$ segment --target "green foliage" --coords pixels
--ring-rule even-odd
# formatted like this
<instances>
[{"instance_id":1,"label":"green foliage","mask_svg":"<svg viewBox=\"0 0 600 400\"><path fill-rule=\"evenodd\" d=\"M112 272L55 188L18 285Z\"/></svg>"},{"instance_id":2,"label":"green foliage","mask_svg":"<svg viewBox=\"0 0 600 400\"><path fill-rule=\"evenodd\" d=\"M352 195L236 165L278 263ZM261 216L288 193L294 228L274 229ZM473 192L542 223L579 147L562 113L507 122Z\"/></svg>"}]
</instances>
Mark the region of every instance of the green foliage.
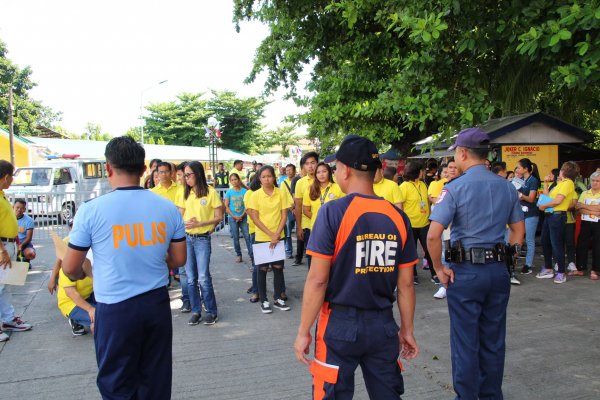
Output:
<instances>
[{"instance_id":1,"label":"green foliage","mask_svg":"<svg viewBox=\"0 0 600 400\"><path fill-rule=\"evenodd\" d=\"M13 90L13 125L15 134L23 136L34 136L38 134L36 127L39 125L50 127L56 121L60 120L60 114L53 111L49 108L42 105L41 102L32 99L29 95L30 90L37 85L31 79L32 71L29 66L21 68L6 57L8 52L4 43L0 39L0 127L8 130L8 93L11 85Z\"/></svg>"},{"instance_id":2,"label":"green foliage","mask_svg":"<svg viewBox=\"0 0 600 400\"><path fill-rule=\"evenodd\" d=\"M256 149L256 142L260 128L259 120L263 117L266 104L264 100L254 97L240 98L233 92L225 92L211 91L210 98L203 98L204 93L181 93L175 101L149 105L146 109L151 113L146 119L145 136L156 141L161 137L165 144L196 146L208 146L208 140L204 131L209 117L215 116L220 125L221 137L219 145L226 148L244 152L250 152Z\"/></svg>"},{"instance_id":3,"label":"green foliage","mask_svg":"<svg viewBox=\"0 0 600 400\"><path fill-rule=\"evenodd\" d=\"M141 141L141 128L139 127L131 127L126 131L125 135L130 137L134 139L136 141Z\"/></svg>"},{"instance_id":4,"label":"green foliage","mask_svg":"<svg viewBox=\"0 0 600 400\"><path fill-rule=\"evenodd\" d=\"M156 142L156 144L161 145L165 145L165 142L163 138L161 137L159 137Z\"/></svg>"},{"instance_id":5,"label":"green foliage","mask_svg":"<svg viewBox=\"0 0 600 400\"><path fill-rule=\"evenodd\" d=\"M154 139L151 135L145 142L147 144L156 144Z\"/></svg>"},{"instance_id":6,"label":"green foliage","mask_svg":"<svg viewBox=\"0 0 600 400\"><path fill-rule=\"evenodd\" d=\"M264 149L274 146L280 146L280 155L284 158L289 157L289 147L293 145L298 145L303 136L296 133L296 127L292 125L287 125L276 128L275 130L262 132Z\"/></svg>"},{"instance_id":7,"label":"green foliage","mask_svg":"<svg viewBox=\"0 0 600 400\"><path fill-rule=\"evenodd\" d=\"M597 126L598 83L597 66L600 54L597 11L599 0L593 0L579 6L571 1L533 0L527 3L502 1L463 2L456 0L309 0L260 1L252 0L235 0L234 21L257 20L269 25L270 33L258 47L253 68L246 80L253 81L261 72L266 72L265 92L270 93L282 86L298 104L309 109L296 120L309 125L309 136L320 138L324 152L329 152L344 134L354 133L369 137L379 143L391 143L401 150L409 150L412 142L434 133L446 136L465 126L471 126L495 117L541 110L588 129ZM309 64L314 69L306 86L309 95L299 96L296 86L303 71Z\"/></svg>"}]
</instances>

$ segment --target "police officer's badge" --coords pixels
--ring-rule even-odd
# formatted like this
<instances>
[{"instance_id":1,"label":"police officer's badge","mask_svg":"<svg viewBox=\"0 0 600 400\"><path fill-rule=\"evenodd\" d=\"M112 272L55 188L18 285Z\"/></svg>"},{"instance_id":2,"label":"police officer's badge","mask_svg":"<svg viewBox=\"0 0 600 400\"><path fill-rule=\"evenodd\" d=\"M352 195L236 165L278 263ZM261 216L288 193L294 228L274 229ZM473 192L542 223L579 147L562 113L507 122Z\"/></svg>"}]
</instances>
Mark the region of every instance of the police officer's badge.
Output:
<instances>
[{"instance_id":1,"label":"police officer's badge","mask_svg":"<svg viewBox=\"0 0 600 400\"><path fill-rule=\"evenodd\" d=\"M204 206L208 204L206 203L208 203L206 199L201 199L200 202L200 204Z\"/></svg>"}]
</instances>

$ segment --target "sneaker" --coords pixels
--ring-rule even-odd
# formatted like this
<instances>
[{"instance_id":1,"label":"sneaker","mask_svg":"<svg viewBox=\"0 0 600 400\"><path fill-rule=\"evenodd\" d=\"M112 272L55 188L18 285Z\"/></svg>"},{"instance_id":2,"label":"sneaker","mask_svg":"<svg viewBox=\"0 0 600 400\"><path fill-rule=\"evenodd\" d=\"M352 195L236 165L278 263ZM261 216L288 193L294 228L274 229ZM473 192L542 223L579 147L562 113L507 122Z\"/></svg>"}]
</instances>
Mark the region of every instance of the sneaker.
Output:
<instances>
[{"instance_id":1,"label":"sneaker","mask_svg":"<svg viewBox=\"0 0 600 400\"><path fill-rule=\"evenodd\" d=\"M287 301L288 299L288 297L286 293L284 292L283 291L280 295L280 299L283 299L281 300Z\"/></svg>"},{"instance_id":2,"label":"sneaker","mask_svg":"<svg viewBox=\"0 0 600 400\"><path fill-rule=\"evenodd\" d=\"M558 271L558 263L555 263L554 267L554 271Z\"/></svg>"},{"instance_id":3,"label":"sneaker","mask_svg":"<svg viewBox=\"0 0 600 400\"><path fill-rule=\"evenodd\" d=\"M441 284L440 283L439 278L436 276L435 276L431 278L431 282L437 285Z\"/></svg>"},{"instance_id":4,"label":"sneaker","mask_svg":"<svg viewBox=\"0 0 600 400\"><path fill-rule=\"evenodd\" d=\"M295 259L294 258L294 263L293 261L292 266L297 266L302 264L301 260Z\"/></svg>"},{"instance_id":5,"label":"sneaker","mask_svg":"<svg viewBox=\"0 0 600 400\"><path fill-rule=\"evenodd\" d=\"M516 276L513 272L510 277L510 283L513 285L520 285L521 283L516 277Z\"/></svg>"},{"instance_id":6,"label":"sneaker","mask_svg":"<svg viewBox=\"0 0 600 400\"><path fill-rule=\"evenodd\" d=\"M552 269L550 269L542 268L540 272L536 275L536 278L543 279L550 279L554 277L554 273Z\"/></svg>"},{"instance_id":7,"label":"sneaker","mask_svg":"<svg viewBox=\"0 0 600 400\"><path fill-rule=\"evenodd\" d=\"M181 307L179 311L182 313L187 313L191 312L191 306L189 302L185 301Z\"/></svg>"},{"instance_id":8,"label":"sneaker","mask_svg":"<svg viewBox=\"0 0 600 400\"><path fill-rule=\"evenodd\" d=\"M564 283L567 281L566 276L564 273L557 273L554 279L554 283L555 283L559 284Z\"/></svg>"},{"instance_id":9,"label":"sneaker","mask_svg":"<svg viewBox=\"0 0 600 400\"><path fill-rule=\"evenodd\" d=\"M8 322L4 322L2 326L2 330L7 331L26 331L32 329L32 325L24 322L18 317L14 317L12 321Z\"/></svg>"},{"instance_id":10,"label":"sneaker","mask_svg":"<svg viewBox=\"0 0 600 400\"><path fill-rule=\"evenodd\" d=\"M270 303L267 301L263 301L261 305L261 309L262 313L267 314L272 313L272 308L271 310Z\"/></svg>"},{"instance_id":11,"label":"sneaker","mask_svg":"<svg viewBox=\"0 0 600 400\"><path fill-rule=\"evenodd\" d=\"M444 286L441 286L438 290L433 296L434 298L439 299L443 299L447 296L446 289Z\"/></svg>"},{"instance_id":12,"label":"sneaker","mask_svg":"<svg viewBox=\"0 0 600 400\"><path fill-rule=\"evenodd\" d=\"M520 273L523 274L531 274L532 272L532 268L530 266L526 265L524 265Z\"/></svg>"},{"instance_id":13,"label":"sneaker","mask_svg":"<svg viewBox=\"0 0 600 400\"><path fill-rule=\"evenodd\" d=\"M73 336L81 336L86 334L85 327L71 319L68 319L69 324L71 328Z\"/></svg>"},{"instance_id":14,"label":"sneaker","mask_svg":"<svg viewBox=\"0 0 600 400\"><path fill-rule=\"evenodd\" d=\"M429 266L427 259L424 258L422 262L423 269L425 270L429 270L430 267Z\"/></svg>"},{"instance_id":15,"label":"sneaker","mask_svg":"<svg viewBox=\"0 0 600 400\"><path fill-rule=\"evenodd\" d=\"M418 276L415 275L413 281L414 285L418 285L419 284L419 280Z\"/></svg>"},{"instance_id":16,"label":"sneaker","mask_svg":"<svg viewBox=\"0 0 600 400\"><path fill-rule=\"evenodd\" d=\"M194 312L188 322L188 325L192 326L194 325L198 325L202 319L201 315Z\"/></svg>"},{"instance_id":17,"label":"sneaker","mask_svg":"<svg viewBox=\"0 0 600 400\"><path fill-rule=\"evenodd\" d=\"M570 262L567 267L567 272L572 272L577 271L577 269L576 265L572 262Z\"/></svg>"},{"instance_id":18,"label":"sneaker","mask_svg":"<svg viewBox=\"0 0 600 400\"><path fill-rule=\"evenodd\" d=\"M4 342L8 340L9 340L9 335L8 335L1 330L0 331L0 342Z\"/></svg>"},{"instance_id":19,"label":"sneaker","mask_svg":"<svg viewBox=\"0 0 600 400\"><path fill-rule=\"evenodd\" d=\"M256 294L252 294L249 300L251 303L255 303L259 301L259 295L255 293Z\"/></svg>"},{"instance_id":20,"label":"sneaker","mask_svg":"<svg viewBox=\"0 0 600 400\"><path fill-rule=\"evenodd\" d=\"M289 311L291 309L290 306L287 305L284 300L280 299L278 299L274 301L274 307L281 310L285 311Z\"/></svg>"},{"instance_id":21,"label":"sneaker","mask_svg":"<svg viewBox=\"0 0 600 400\"><path fill-rule=\"evenodd\" d=\"M294 256L292 255L287 255L286 258L289 259L294 259Z\"/></svg>"},{"instance_id":22,"label":"sneaker","mask_svg":"<svg viewBox=\"0 0 600 400\"><path fill-rule=\"evenodd\" d=\"M207 314L206 319L205 317L204 325L214 325L218 320L218 316L214 316L211 314Z\"/></svg>"}]
</instances>

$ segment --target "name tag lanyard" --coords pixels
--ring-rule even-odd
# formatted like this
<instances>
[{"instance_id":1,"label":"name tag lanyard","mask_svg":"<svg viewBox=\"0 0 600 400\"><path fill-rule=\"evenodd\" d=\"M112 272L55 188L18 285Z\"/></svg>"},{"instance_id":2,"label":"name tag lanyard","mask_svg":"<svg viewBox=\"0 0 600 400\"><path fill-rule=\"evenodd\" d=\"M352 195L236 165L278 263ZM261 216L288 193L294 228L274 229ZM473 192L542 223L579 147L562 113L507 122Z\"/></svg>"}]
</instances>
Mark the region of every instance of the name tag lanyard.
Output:
<instances>
[{"instance_id":1,"label":"name tag lanyard","mask_svg":"<svg viewBox=\"0 0 600 400\"><path fill-rule=\"evenodd\" d=\"M332 185L328 185L325 190L323 196L320 196L320 200L321 206L324 204L326 197L331 186Z\"/></svg>"},{"instance_id":2,"label":"name tag lanyard","mask_svg":"<svg viewBox=\"0 0 600 400\"><path fill-rule=\"evenodd\" d=\"M425 210L426 204L423 200L423 198L420 191L413 181L411 183L415 189L419 197L420 201L419 205L420 207L421 212L426 212Z\"/></svg>"}]
</instances>

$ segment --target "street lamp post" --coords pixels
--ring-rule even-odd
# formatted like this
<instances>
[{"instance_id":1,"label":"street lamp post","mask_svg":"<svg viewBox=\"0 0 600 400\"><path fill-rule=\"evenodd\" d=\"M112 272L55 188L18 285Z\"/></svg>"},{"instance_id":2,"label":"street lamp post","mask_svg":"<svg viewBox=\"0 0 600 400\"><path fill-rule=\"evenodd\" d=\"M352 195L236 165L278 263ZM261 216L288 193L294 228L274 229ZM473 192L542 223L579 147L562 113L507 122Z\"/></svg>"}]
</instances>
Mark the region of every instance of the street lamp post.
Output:
<instances>
[{"instance_id":1,"label":"street lamp post","mask_svg":"<svg viewBox=\"0 0 600 400\"><path fill-rule=\"evenodd\" d=\"M213 175L216 174L217 168L217 152L216 143L220 135L219 126L219 122L214 116L210 116L207 121L208 126L206 129L206 135L209 140L209 161L210 165Z\"/></svg>"},{"instance_id":2,"label":"street lamp post","mask_svg":"<svg viewBox=\"0 0 600 400\"><path fill-rule=\"evenodd\" d=\"M167 82L169 80L164 80L162 81L157 83L153 85L148 87L145 89L141 91L140 98L140 113L141 133L141 143L143 146L144 142L144 126L145 124L143 120L143 97L145 92L155 87Z\"/></svg>"}]
</instances>

